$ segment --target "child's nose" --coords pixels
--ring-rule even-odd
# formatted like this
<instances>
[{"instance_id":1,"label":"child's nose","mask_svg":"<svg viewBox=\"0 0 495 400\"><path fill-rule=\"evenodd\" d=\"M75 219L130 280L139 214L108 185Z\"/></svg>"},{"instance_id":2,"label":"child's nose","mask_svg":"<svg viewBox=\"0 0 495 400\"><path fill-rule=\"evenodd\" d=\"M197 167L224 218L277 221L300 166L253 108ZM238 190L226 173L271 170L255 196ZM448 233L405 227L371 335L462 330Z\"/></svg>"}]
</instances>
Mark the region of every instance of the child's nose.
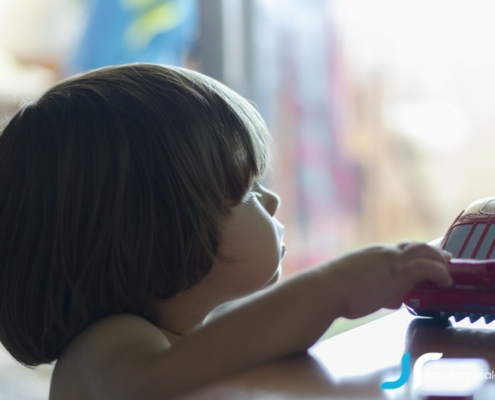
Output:
<instances>
[{"instance_id":1,"label":"child's nose","mask_svg":"<svg viewBox=\"0 0 495 400\"><path fill-rule=\"evenodd\" d=\"M271 216L274 216L276 212L280 205L281 201L280 197L274 192L265 188L266 187L261 188L262 192L262 196L261 201L263 206Z\"/></svg>"}]
</instances>

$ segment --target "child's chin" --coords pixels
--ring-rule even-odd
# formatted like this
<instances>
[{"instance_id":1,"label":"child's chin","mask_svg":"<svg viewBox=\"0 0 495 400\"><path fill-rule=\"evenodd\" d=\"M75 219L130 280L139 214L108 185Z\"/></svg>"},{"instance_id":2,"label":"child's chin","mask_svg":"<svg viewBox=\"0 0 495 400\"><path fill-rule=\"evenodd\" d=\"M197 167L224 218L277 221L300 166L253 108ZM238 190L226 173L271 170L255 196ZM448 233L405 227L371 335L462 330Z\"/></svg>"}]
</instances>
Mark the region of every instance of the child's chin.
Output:
<instances>
[{"instance_id":1,"label":"child's chin","mask_svg":"<svg viewBox=\"0 0 495 400\"><path fill-rule=\"evenodd\" d=\"M278 282L279 278L280 280L281 272L281 266L280 264L273 276L268 282L265 286L266 287L272 286L273 285Z\"/></svg>"}]
</instances>

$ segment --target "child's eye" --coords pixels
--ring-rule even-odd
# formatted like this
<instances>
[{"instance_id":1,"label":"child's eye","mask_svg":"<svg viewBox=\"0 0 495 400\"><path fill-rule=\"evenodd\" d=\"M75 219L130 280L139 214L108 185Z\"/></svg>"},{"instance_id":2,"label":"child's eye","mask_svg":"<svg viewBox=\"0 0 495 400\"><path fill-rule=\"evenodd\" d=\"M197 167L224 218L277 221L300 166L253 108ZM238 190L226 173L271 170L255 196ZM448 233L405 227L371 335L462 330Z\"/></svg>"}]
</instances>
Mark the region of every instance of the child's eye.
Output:
<instances>
[{"instance_id":1,"label":"child's eye","mask_svg":"<svg viewBox=\"0 0 495 400\"><path fill-rule=\"evenodd\" d=\"M251 187L247 193L245 198L248 200L252 198L253 197L261 198L262 196L262 194L260 188L260 184L257 182L255 182Z\"/></svg>"},{"instance_id":2,"label":"child's eye","mask_svg":"<svg viewBox=\"0 0 495 400\"><path fill-rule=\"evenodd\" d=\"M260 183L258 182L254 182L251 188L251 192L257 196L258 197L262 197L262 187Z\"/></svg>"},{"instance_id":3,"label":"child's eye","mask_svg":"<svg viewBox=\"0 0 495 400\"><path fill-rule=\"evenodd\" d=\"M262 197L261 189L261 185L257 182L255 182L252 186L250 191L257 197Z\"/></svg>"}]
</instances>

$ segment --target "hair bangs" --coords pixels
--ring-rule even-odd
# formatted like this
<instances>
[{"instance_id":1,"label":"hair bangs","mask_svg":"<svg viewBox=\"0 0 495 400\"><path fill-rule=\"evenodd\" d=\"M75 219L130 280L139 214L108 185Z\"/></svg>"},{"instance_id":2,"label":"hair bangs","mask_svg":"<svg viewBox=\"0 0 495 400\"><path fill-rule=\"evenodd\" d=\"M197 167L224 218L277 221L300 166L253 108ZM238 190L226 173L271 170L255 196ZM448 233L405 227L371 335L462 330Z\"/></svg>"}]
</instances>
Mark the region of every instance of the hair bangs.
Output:
<instances>
[{"instance_id":1,"label":"hair bangs","mask_svg":"<svg viewBox=\"0 0 495 400\"><path fill-rule=\"evenodd\" d=\"M265 123L254 105L224 85L215 81L216 91L226 104L227 114L223 116L225 120L223 124L225 130L230 130L222 135L227 141L221 149L222 154L219 156L221 180L225 182L224 189L227 199L235 203L240 202L255 181L263 180L268 168L270 155L269 150L269 134Z\"/></svg>"}]
</instances>

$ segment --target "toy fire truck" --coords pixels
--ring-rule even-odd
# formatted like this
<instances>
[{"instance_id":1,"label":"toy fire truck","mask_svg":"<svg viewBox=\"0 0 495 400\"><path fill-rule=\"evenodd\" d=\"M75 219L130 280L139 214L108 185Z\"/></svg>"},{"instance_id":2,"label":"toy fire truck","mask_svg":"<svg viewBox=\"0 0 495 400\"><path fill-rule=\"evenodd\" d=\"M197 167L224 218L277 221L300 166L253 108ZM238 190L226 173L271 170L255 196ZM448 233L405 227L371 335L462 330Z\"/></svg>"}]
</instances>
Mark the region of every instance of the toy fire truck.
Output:
<instances>
[{"instance_id":1,"label":"toy fire truck","mask_svg":"<svg viewBox=\"0 0 495 400\"><path fill-rule=\"evenodd\" d=\"M429 281L422 282L406 295L403 300L409 312L415 315L446 319L453 316L457 322L467 317L473 322L483 317L488 324L495 319L495 197L480 199L470 204L455 220L438 246L454 255L448 266L455 284L450 288L441 288L434 283Z\"/></svg>"}]
</instances>

